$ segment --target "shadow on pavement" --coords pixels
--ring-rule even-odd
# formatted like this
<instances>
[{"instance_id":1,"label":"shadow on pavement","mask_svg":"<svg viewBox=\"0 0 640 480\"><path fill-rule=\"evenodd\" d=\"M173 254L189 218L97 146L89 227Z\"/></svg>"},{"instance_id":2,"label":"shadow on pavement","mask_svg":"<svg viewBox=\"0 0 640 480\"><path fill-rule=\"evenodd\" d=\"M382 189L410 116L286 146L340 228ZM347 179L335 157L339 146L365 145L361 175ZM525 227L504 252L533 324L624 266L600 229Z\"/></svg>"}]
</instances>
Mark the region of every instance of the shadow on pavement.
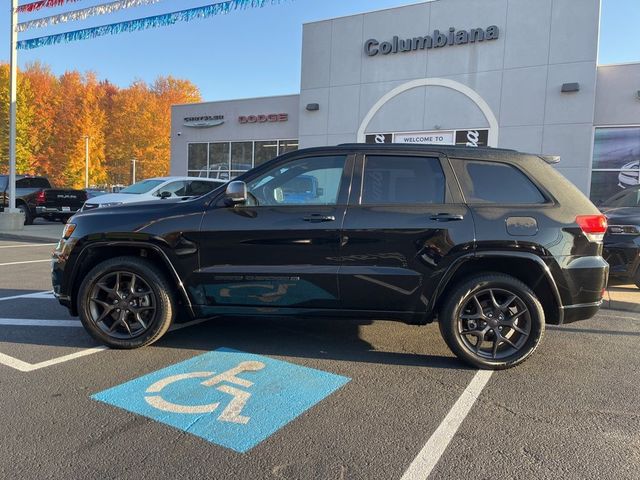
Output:
<instances>
[{"instance_id":1,"label":"shadow on pavement","mask_svg":"<svg viewBox=\"0 0 640 480\"><path fill-rule=\"evenodd\" d=\"M623 336L636 336L640 337L640 332L622 331L610 330L588 329L575 328L560 326L551 325L547 325L547 329L561 332L576 333L582 333L602 335Z\"/></svg>"},{"instance_id":2,"label":"shadow on pavement","mask_svg":"<svg viewBox=\"0 0 640 480\"><path fill-rule=\"evenodd\" d=\"M203 324L170 334L158 343L159 346L210 351L222 346L252 353L293 357L337 360L344 361L465 370L470 370L455 358L443 356L409 352L376 351L370 343L360 337L360 327L372 323L366 320L324 319L305 320L286 318L255 318L227 318L213 319ZM398 329L407 328L404 324L398 323ZM421 330L424 342L427 340L425 332ZM403 344L397 344L398 349L402 349Z\"/></svg>"}]
</instances>

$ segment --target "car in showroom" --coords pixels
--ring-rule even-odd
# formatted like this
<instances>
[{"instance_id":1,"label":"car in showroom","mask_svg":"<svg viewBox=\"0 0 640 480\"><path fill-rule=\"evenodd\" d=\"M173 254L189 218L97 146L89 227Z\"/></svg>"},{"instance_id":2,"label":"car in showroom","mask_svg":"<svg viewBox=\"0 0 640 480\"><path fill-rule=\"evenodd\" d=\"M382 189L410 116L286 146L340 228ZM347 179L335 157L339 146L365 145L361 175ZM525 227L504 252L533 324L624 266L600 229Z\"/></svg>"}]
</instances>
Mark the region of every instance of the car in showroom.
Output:
<instances>
[{"instance_id":1,"label":"car in showroom","mask_svg":"<svg viewBox=\"0 0 640 480\"><path fill-rule=\"evenodd\" d=\"M640 160L635 160L626 164L622 167L618 177L619 186L622 188L626 188L640 184Z\"/></svg>"},{"instance_id":2,"label":"car in showroom","mask_svg":"<svg viewBox=\"0 0 640 480\"><path fill-rule=\"evenodd\" d=\"M172 176L146 179L122 189L117 193L106 194L95 196L86 201L82 209L84 211L100 208L119 206L119 205L171 198L186 198L204 195L224 185L226 181L218 179L197 178Z\"/></svg>"},{"instance_id":3,"label":"car in showroom","mask_svg":"<svg viewBox=\"0 0 640 480\"><path fill-rule=\"evenodd\" d=\"M75 216L66 226L52 259L53 292L96 340L115 348L130 349L149 345L162 337L174 321L244 315L388 319L423 325L436 321L448 346L460 359L479 368L504 369L523 363L538 348L547 324L563 324L593 317L601 306L609 269L602 255L602 242L607 226L605 216L573 185L540 156L499 149L431 145L349 144L290 152L245 173L222 188L194 199L172 199L90 210Z\"/></svg>"},{"instance_id":4,"label":"car in showroom","mask_svg":"<svg viewBox=\"0 0 640 480\"><path fill-rule=\"evenodd\" d=\"M606 200L600 207L607 217L609 224L604 240L604 257L610 265L610 278L612 283L621 284L634 284L640 289L640 184L634 187L630 187Z\"/></svg>"}]
</instances>

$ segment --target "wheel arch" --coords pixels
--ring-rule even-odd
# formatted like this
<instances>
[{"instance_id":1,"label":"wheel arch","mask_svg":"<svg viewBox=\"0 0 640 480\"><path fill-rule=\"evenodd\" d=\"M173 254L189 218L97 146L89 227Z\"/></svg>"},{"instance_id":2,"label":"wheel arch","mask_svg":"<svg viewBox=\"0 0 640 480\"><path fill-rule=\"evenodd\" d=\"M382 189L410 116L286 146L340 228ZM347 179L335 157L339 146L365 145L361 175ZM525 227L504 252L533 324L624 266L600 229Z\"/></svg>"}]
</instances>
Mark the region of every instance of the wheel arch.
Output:
<instances>
[{"instance_id":1,"label":"wheel arch","mask_svg":"<svg viewBox=\"0 0 640 480\"><path fill-rule=\"evenodd\" d=\"M105 242L93 243L85 246L78 255L74 265L70 283L71 311L74 316L78 314L77 298L82 280L87 273L99 263L110 258L121 256L127 256L150 259L156 267L158 267L174 287L174 292L182 305L187 311L191 318L195 317L192 303L181 279L166 253L160 246L146 242Z\"/></svg>"},{"instance_id":2,"label":"wheel arch","mask_svg":"<svg viewBox=\"0 0 640 480\"><path fill-rule=\"evenodd\" d=\"M487 273L500 273L509 275L521 281L531 288L542 304L545 312L546 323L553 324L563 324L564 314L562 301L558 287L546 263L539 256L522 252L477 252L460 258L448 269L440 282L433 299L430 317L438 313L442 306L444 300L460 281L474 274Z\"/></svg>"}]
</instances>

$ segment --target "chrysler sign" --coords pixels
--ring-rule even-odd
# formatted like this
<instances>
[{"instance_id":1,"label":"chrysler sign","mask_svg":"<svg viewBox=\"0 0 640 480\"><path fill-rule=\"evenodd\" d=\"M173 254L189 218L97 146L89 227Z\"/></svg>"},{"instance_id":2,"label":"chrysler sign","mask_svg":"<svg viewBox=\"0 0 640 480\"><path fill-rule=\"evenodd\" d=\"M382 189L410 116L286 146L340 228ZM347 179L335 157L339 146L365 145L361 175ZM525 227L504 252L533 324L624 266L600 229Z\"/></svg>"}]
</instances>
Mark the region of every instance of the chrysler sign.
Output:
<instances>
[{"instance_id":1,"label":"chrysler sign","mask_svg":"<svg viewBox=\"0 0 640 480\"><path fill-rule=\"evenodd\" d=\"M224 115L205 115L207 116L189 117L184 118L184 126L194 128L208 128L218 126L224 124Z\"/></svg>"},{"instance_id":2,"label":"chrysler sign","mask_svg":"<svg viewBox=\"0 0 640 480\"><path fill-rule=\"evenodd\" d=\"M367 56L385 55L422 50L426 50L454 45L462 45L472 43L478 43L486 41L495 40L499 38L499 27L494 25L486 28L475 28L468 30L457 30L453 27L449 28L448 32L442 32L435 30L432 35L421 36L403 39L398 36L394 36L391 40L381 42L376 39L370 39L365 42L364 51Z\"/></svg>"}]
</instances>

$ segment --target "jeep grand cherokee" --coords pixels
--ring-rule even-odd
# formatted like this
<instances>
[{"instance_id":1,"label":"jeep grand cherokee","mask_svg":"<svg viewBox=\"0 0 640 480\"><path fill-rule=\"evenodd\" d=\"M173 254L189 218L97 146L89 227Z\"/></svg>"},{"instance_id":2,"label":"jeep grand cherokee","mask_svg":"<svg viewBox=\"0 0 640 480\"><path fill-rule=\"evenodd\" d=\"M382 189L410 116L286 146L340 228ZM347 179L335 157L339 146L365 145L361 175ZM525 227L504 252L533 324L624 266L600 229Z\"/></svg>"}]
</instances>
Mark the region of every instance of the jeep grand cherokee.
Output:
<instances>
[{"instance_id":1,"label":"jeep grand cherokee","mask_svg":"<svg viewBox=\"0 0 640 480\"><path fill-rule=\"evenodd\" d=\"M163 337L174 320L243 315L364 316L424 324L437 320L446 343L459 358L479 368L501 369L514 366L529 358L541 341L546 323L561 324L594 317L601 304L609 269L601 254L607 218L575 187L541 157L508 150L460 147L352 144L303 150L281 156L248 172L223 188L198 198L136 204L81 213L71 219L53 256L53 286L59 301L77 315L92 336L110 347L131 349L150 344ZM315 186L309 193L309 179Z\"/></svg>"}]
</instances>

